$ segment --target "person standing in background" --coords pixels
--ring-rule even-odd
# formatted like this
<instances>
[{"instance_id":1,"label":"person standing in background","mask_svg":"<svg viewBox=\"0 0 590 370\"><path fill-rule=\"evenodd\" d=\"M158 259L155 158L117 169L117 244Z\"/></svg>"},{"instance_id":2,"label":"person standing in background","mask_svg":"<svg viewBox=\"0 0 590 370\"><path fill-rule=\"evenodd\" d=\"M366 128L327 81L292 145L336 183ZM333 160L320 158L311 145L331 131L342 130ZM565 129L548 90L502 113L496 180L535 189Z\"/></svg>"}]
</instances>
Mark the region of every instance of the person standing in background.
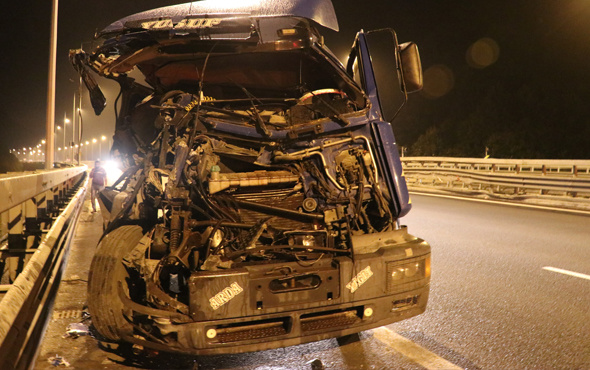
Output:
<instances>
[{"instance_id":1,"label":"person standing in background","mask_svg":"<svg viewBox=\"0 0 590 370\"><path fill-rule=\"evenodd\" d=\"M106 185L107 175L106 171L101 165L100 160L96 160L93 168L90 173L90 177L92 180L91 188L91 192L92 212L96 212L96 208L97 194L104 189Z\"/></svg>"}]
</instances>

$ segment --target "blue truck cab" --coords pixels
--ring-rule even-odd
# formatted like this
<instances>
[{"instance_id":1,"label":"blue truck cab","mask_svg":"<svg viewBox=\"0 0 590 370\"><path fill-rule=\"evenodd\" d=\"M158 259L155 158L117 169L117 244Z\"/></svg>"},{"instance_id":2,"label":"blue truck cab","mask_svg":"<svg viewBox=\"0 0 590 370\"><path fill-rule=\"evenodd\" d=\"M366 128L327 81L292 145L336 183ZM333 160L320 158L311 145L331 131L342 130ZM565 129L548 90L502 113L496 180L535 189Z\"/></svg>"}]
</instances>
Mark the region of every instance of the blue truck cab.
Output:
<instances>
[{"instance_id":1,"label":"blue truck cab","mask_svg":"<svg viewBox=\"0 0 590 370\"><path fill-rule=\"evenodd\" d=\"M154 349L200 355L257 351L343 336L406 319L424 312L428 298L430 275L430 245L410 234L400 222L411 206L390 121L384 112L392 105L380 85L373 65L374 35L386 40L392 57L385 66L404 102L408 94L421 88L423 78L416 44L399 44L392 29L357 33L346 67L326 47L320 29L339 30L330 0L268 0L236 2L207 0L144 11L115 22L97 34L100 44L94 51L72 50L69 57L88 88L94 110L99 115L107 104L94 75L117 81L122 89L115 103L116 125L111 152L127 168L120 180L100 194L101 210L109 222L92 263L88 285L89 307L94 326L106 340L130 342Z\"/></svg>"}]
</instances>

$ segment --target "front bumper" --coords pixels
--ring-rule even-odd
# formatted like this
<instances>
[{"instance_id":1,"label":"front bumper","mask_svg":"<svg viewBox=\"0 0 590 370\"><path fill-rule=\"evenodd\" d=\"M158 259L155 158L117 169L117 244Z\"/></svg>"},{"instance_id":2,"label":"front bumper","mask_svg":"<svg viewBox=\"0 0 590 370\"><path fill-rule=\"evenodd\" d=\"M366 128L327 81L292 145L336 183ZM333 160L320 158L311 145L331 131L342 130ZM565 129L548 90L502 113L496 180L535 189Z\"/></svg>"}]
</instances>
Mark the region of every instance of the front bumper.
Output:
<instances>
[{"instance_id":1,"label":"front bumper","mask_svg":"<svg viewBox=\"0 0 590 370\"><path fill-rule=\"evenodd\" d=\"M386 245L371 253L355 255L354 261L347 257L338 257L308 266L294 264L262 265L217 272L195 272L189 281L191 291L190 322L176 322L170 318L150 316L153 335L140 337L136 334L121 335L128 341L158 350L199 355L229 354L272 349L343 336L386 325L418 315L425 311L429 293L430 271L430 246L422 240L414 238L401 243ZM285 271L296 278L284 280Z\"/></svg>"}]
</instances>

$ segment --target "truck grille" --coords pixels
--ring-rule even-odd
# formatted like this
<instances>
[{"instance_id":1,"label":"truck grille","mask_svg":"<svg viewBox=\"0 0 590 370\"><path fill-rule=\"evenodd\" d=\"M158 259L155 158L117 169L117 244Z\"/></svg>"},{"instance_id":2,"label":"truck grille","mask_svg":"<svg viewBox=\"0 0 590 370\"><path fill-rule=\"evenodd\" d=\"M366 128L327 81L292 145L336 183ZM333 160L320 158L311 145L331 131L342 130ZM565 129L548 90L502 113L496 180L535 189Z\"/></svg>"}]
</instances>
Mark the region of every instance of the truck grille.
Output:
<instances>
[{"instance_id":1,"label":"truck grille","mask_svg":"<svg viewBox=\"0 0 590 370\"><path fill-rule=\"evenodd\" d=\"M316 314L307 317L303 316L301 318L301 330L303 333L321 330L327 330L337 328L345 328L360 323L362 320L357 310L348 310L346 311Z\"/></svg>"},{"instance_id":2,"label":"truck grille","mask_svg":"<svg viewBox=\"0 0 590 370\"><path fill-rule=\"evenodd\" d=\"M236 324L226 327L216 328L217 336L209 341L213 343L230 343L264 338L281 336L288 333L287 328L289 326L285 324L290 320L288 319L269 322L265 322L242 324Z\"/></svg>"}]
</instances>

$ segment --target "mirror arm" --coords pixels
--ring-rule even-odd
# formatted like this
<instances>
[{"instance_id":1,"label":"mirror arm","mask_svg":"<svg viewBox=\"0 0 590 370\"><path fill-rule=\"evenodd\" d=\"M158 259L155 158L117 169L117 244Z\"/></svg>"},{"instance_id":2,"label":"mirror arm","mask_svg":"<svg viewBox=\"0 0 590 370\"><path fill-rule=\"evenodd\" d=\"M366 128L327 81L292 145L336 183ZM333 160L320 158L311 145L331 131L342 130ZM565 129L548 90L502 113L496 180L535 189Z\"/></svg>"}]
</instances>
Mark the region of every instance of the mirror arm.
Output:
<instances>
[{"instance_id":1,"label":"mirror arm","mask_svg":"<svg viewBox=\"0 0 590 370\"><path fill-rule=\"evenodd\" d=\"M89 68L87 65L87 55L83 50L80 49L76 50L71 50L69 55L71 63L81 77L85 85L89 92L92 106L96 115L100 115L106 106L106 99L98 84L90 73Z\"/></svg>"},{"instance_id":2,"label":"mirror arm","mask_svg":"<svg viewBox=\"0 0 590 370\"><path fill-rule=\"evenodd\" d=\"M390 28L384 28L380 29L372 30L365 32L368 34L377 32L381 32L385 31L390 33L394 42L395 50L396 66L396 70L398 74L398 79L400 82L400 87L404 97L404 98L402 103L388 122L392 122L397 116L402 109L406 104L408 100L408 95L405 81L403 72L403 68L397 35L394 29Z\"/></svg>"}]
</instances>

